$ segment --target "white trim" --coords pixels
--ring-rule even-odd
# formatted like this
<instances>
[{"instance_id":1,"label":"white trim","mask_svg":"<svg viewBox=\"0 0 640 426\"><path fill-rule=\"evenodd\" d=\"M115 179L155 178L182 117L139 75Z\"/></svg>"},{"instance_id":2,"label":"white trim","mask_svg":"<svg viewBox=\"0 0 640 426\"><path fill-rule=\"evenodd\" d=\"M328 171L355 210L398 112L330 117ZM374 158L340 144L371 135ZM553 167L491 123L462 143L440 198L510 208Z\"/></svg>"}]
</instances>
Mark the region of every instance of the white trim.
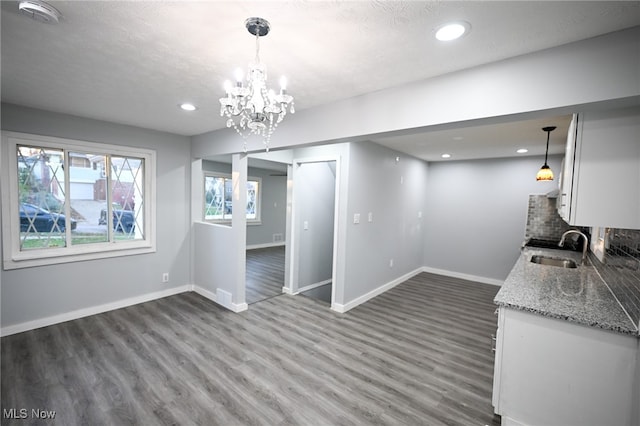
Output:
<instances>
[{"instance_id":1,"label":"white trim","mask_svg":"<svg viewBox=\"0 0 640 426\"><path fill-rule=\"evenodd\" d=\"M344 313L369 300L379 295L380 295L398 285L417 275L423 271L423 268L418 268L393 280L345 304L332 303L331 309L340 313Z\"/></svg>"},{"instance_id":2,"label":"white trim","mask_svg":"<svg viewBox=\"0 0 640 426\"><path fill-rule=\"evenodd\" d=\"M501 418L501 422L503 426L528 426L524 423L522 423L518 421L506 416L502 416Z\"/></svg>"},{"instance_id":3,"label":"white trim","mask_svg":"<svg viewBox=\"0 0 640 426\"><path fill-rule=\"evenodd\" d=\"M231 310L235 313L239 313L248 310L248 305L246 302L238 304L234 303L232 303L232 305Z\"/></svg>"},{"instance_id":4,"label":"white trim","mask_svg":"<svg viewBox=\"0 0 640 426\"><path fill-rule=\"evenodd\" d=\"M235 313L243 312L248 309L248 304L246 303L237 304L232 302L230 306L225 306L218 302L217 297L215 293L201 287L194 285L192 290L198 294Z\"/></svg>"},{"instance_id":5,"label":"white trim","mask_svg":"<svg viewBox=\"0 0 640 426\"><path fill-rule=\"evenodd\" d=\"M330 277L329 279L319 282L302 287L297 290L296 294L311 290L318 287L332 283L332 279Z\"/></svg>"},{"instance_id":6,"label":"white trim","mask_svg":"<svg viewBox=\"0 0 640 426\"><path fill-rule=\"evenodd\" d=\"M264 243L260 244L248 245L246 246L246 250L251 250L256 249L267 248L285 246L285 242L283 241L284 242L270 243Z\"/></svg>"},{"instance_id":7,"label":"white trim","mask_svg":"<svg viewBox=\"0 0 640 426\"><path fill-rule=\"evenodd\" d=\"M193 291L198 294L216 303L218 303L217 298L215 293L205 289L196 285L193 286Z\"/></svg>"},{"instance_id":8,"label":"white trim","mask_svg":"<svg viewBox=\"0 0 640 426\"><path fill-rule=\"evenodd\" d=\"M3 154L2 173L2 196L3 266L5 270L132 255L156 252L155 236L156 232L155 214L156 200L156 151L143 148L108 144L8 131L1 132ZM16 159L16 149L18 145L35 146L69 151L92 152L113 156L120 156L140 158L144 160L143 182L144 192L144 239L140 240L98 243L73 245L57 248L49 248L20 250L20 230L15 224L19 223L18 165ZM65 194L68 194L71 182L65 170ZM65 214L70 217L69 202L65 202ZM71 241L71 230L67 227L66 232L67 241ZM65 165L69 161L65 155Z\"/></svg>"},{"instance_id":9,"label":"white trim","mask_svg":"<svg viewBox=\"0 0 640 426\"><path fill-rule=\"evenodd\" d=\"M201 204L202 202L200 218L196 220L207 222L214 224L224 224L231 225L232 219L206 219L204 214L206 209L206 197L205 193L206 189L206 181L207 177L220 178L226 180L232 180L233 176L233 173L229 174L216 172L214 171L202 170L202 186L203 194ZM256 202L256 219L246 219L246 225L262 225L261 217L262 197L263 186L262 177L247 176L247 182L253 181L258 183L258 192Z\"/></svg>"},{"instance_id":10,"label":"white trim","mask_svg":"<svg viewBox=\"0 0 640 426\"><path fill-rule=\"evenodd\" d=\"M184 285L178 287L129 298L96 306L76 310L35 320L25 322L0 328L0 334L2 337L47 326L106 312L158 299L193 290L193 285Z\"/></svg>"},{"instance_id":11,"label":"white trim","mask_svg":"<svg viewBox=\"0 0 640 426\"><path fill-rule=\"evenodd\" d=\"M500 280L492 278L485 277L457 272L425 266L422 268L423 272L431 273L439 275L447 276L472 281L498 286L502 286L505 280Z\"/></svg>"},{"instance_id":12,"label":"white trim","mask_svg":"<svg viewBox=\"0 0 640 426\"><path fill-rule=\"evenodd\" d=\"M295 158L291 167L291 173L288 173L292 180L291 191L291 205L287 204L288 209L287 216L290 221L291 229L287 228L287 248L289 251L289 260L285 255L285 266L288 262L289 269L285 271L285 286L282 291L287 294L299 294L298 279L299 266L297 242L299 239L299 231L296 227L296 202L293 188L295 185L296 169L303 164L323 162L335 162L334 195L333 230L332 265L332 273L331 280L333 283L332 287L331 302L334 303L336 296L337 287L343 288L344 286L337 276L339 241L339 223L341 202L342 176L342 154L334 153L333 154L313 156L309 157ZM286 287L287 283L290 287Z\"/></svg>"}]
</instances>

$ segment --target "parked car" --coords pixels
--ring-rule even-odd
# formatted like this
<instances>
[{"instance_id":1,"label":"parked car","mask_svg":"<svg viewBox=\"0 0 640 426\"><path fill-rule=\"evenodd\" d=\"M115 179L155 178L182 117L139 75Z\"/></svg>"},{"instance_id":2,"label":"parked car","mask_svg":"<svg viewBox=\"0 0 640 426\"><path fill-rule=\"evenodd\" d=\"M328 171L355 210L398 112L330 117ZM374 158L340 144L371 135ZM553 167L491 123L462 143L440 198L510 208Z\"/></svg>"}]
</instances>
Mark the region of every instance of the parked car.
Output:
<instances>
[{"instance_id":1,"label":"parked car","mask_svg":"<svg viewBox=\"0 0 640 426\"><path fill-rule=\"evenodd\" d=\"M35 205L27 203L21 203L19 212L20 218L20 228L21 232L64 232L66 228L66 219L65 215L48 211ZM76 228L77 224L76 220L72 218L70 221L72 231Z\"/></svg>"},{"instance_id":2,"label":"parked car","mask_svg":"<svg viewBox=\"0 0 640 426\"><path fill-rule=\"evenodd\" d=\"M118 232L131 233L135 228L135 220L133 212L129 210L122 209L120 205L115 202L112 207L113 225L114 231ZM107 210L102 208L100 215L98 223L100 225L107 225Z\"/></svg>"}]
</instances>

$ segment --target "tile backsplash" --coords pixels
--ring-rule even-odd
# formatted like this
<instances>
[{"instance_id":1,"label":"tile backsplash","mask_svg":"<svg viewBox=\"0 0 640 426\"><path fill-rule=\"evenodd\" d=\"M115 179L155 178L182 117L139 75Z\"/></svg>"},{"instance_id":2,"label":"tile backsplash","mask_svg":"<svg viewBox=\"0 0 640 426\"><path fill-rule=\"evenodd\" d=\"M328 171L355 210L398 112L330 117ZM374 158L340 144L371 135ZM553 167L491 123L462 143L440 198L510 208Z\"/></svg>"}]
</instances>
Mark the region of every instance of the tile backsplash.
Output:
<instances>
[{"instance_id":1,"label":"tile backsplash","mask_svg":"<svg viewBox=\"0 0 640 426\"><path fill-rule=\"evenodd\" d=\"M607 245L603 262L598 261L595 256L591 256L592 262L636 325L640 328L640 230L616 229L609 229L607 233Z\"/></svg>"},{"instance_id":2,"label":"tile backsplash","mask_svg":"<svg viewBox=\"0 0 640 426\"><path fill-rule=\"evenodd\" d=\"M606 247L602 261L598 260L595 255L590 254L590 260L622 305L636 325L640 328L640 230L616 229L608 229ZM559 241L563 233L568 229L575 228L567 224L558 214L556 208L556 200L543 195L530 195L525 236L526 239L533 238L554 241ZM588 234L589 228L577 228Z\"/></svg>"},{"instance_id":3,"label":"tile backsplash","mask_svg":"<svg viewBox=\"0 0 640 426\"><path fill-rule=\"evenodd\" d=\"M529 199L527 220L525 238L534 238L555 241L559 241L563 233L567 230L571 228L559 215L556 208L556 199L549 198L545 195L530 195Z\"/></svg>"}]
</instances>

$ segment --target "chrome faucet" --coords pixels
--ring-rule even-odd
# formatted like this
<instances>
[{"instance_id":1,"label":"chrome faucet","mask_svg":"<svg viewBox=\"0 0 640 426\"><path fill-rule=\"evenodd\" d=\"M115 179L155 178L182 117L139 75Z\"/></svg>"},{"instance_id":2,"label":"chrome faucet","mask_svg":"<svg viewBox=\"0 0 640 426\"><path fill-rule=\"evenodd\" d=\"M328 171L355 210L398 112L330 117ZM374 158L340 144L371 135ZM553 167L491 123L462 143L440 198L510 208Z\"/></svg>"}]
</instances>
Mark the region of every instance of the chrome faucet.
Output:
<instances>
[{"instance_id":1,"label":"chrome faucet","mask_svg":"<svg viewBox=\"0 0 640 426\"><path fill-rule=\"evenodd\" d=\"M588 237L583 233L579 231L574 229L570 229L563 234L560 241L558 245L559 247L563 247L564 245L565 239L567 235L571 233L575 233L583 237L583 246L582 261L582 265L586 265L586 260L588 245L589 245L588 241Z\"/></svg>"}]
</instances>

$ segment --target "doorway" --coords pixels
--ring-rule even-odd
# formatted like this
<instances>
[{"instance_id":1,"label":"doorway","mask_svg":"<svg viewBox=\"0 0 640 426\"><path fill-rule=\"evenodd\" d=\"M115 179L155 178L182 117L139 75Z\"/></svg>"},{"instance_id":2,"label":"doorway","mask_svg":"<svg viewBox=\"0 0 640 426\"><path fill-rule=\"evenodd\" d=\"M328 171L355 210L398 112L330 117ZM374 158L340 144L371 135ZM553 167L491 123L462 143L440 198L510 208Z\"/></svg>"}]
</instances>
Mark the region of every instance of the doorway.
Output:
<instances>
[{"instance_id":1,"label":"doorway","mask_svg":"<svg viewBox=\"0 0 640 426\"><path fill-rule=\"evenodd\" d=\"M248 166L248 173L249 179L257 182L257 194L255 194L258 216L254 222L247 220L246 247L246 267L245 294L246 302L250 305L282 294L285 281L285 242L286 228L288 176L289 164L255 157L249 157Z\"/></svg>"},{"instance_id":2,"label":"doorway","mask_svg":"<svg viewBox=\"0 0 640 426\"><path fill-rule=\"evenodd\" d=\"M338 168L338 160L315 160L295 161L293 168L293 178L291 232L291 264L288 290L293 293L313 298L331 307L335 296L334 280L335 262L335 242L337 194L336 187Z\"/></svg>"}]
</instances>

